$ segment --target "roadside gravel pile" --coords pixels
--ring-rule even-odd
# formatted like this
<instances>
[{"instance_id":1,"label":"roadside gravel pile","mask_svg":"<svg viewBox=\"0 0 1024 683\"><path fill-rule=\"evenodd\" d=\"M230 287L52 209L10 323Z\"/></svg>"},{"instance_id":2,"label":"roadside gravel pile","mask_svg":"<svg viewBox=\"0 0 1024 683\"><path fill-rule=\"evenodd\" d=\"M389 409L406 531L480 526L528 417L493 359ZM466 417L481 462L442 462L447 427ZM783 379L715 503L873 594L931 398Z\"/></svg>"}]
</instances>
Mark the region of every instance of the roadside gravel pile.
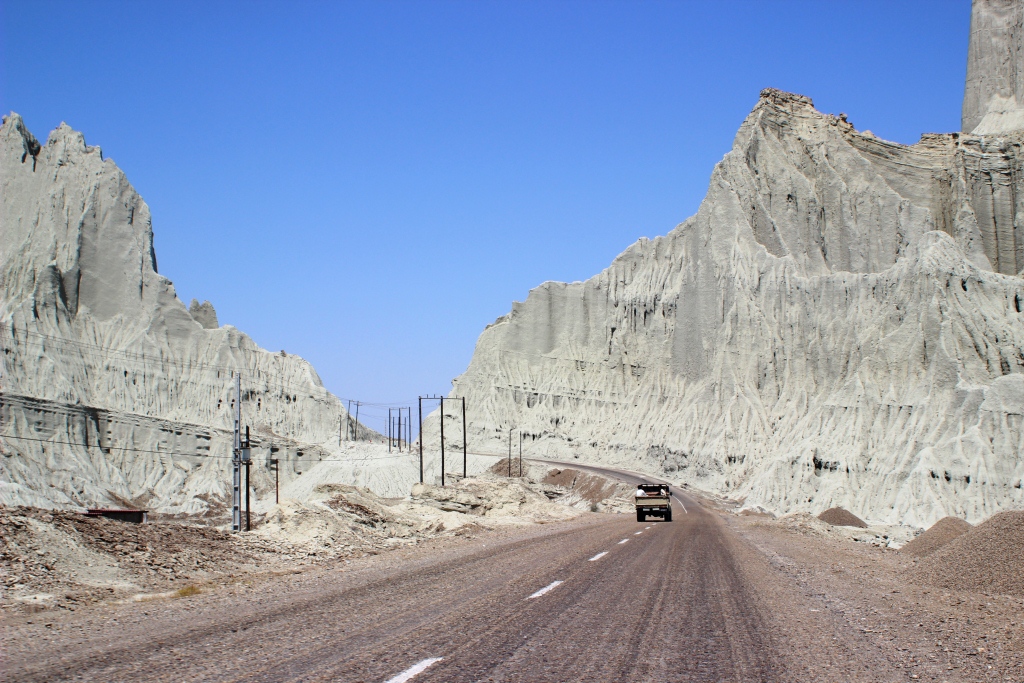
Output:
<instances>
[{"instance_id":1,"label":"roadside gravel pile","mask_svg":"<svg viewBox=\"0 0 1024 683\"><path fill-rule=\"evenodd\" d=\"M929 528L902 547L899 552L916 557L926 557L973 528L971 524L959 518L948 516L941 519Z\"/></svg>"},{"instance_id":2,"label":"roadside gravel pile","mask_svg":"<svg viewBox=\"0 0 1024 683\"><path fill-rule=\"evenodd\" d=\"M954 590L998 593L1008 595L1024 596L1024 511L1011 511L999 513L951 541L927 557L918 561L916 566L910 570L910 577L916 582Z\"/></svg>"},{"instance_id":3,"label":"roadside gravel pile","mask_svg":"<svg viewBox=\"0 0 1024 683\"><path fill-rule=\"evenodd\" d=\"M863 520L841 507L833 507L819 514L818 518L828 524L835 526L843 526L861 528L867 528L868 526Z\"/></svg>"}]
</instances>

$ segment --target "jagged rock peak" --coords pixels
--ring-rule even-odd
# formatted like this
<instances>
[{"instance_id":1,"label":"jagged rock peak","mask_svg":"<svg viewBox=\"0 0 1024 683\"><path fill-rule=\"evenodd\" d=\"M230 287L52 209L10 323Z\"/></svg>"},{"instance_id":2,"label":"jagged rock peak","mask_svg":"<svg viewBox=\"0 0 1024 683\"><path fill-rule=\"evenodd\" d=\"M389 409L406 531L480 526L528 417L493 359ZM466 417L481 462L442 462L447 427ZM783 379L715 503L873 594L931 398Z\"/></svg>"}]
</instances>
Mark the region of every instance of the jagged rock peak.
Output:
<instances>
[{"instance_id":1,"label":"jagged rock peak","mask_svg":"<svg viewBox=\"0 0 1024 683\"><path fill-rule=\"evenodd\" d=\"M35 158L41 150L41 146L37 139L28 131L21 116L15 112L11 112L4 118L0 131L4 137L16 137L20 138L21 145L23 152L21 158L23 164L30 155L33 159L33 167L35 162Z\"/></svg>"},{"instance_id":2,"label":"jagged rock peak","mask_svg":"<svg viewBox=\"0 0 1024 683\"><path fill-rule=\"evenodd\" d=\"M760 93L760 99L765 100L778 105L804 105L813 108L813 102L811 98L798 94L784 91L774 88L765 88Z\"/></svg>"},{"instance_id":3,"label":"jagged rock peak","mask_svg":"<svg viewBox=\"0 0 1024 683\"><path fill-rule=\"evenodd\" d=\"M207 300L200 304L197 299L192 298L189 308L189 312L193 319L206 329L218 329L219 325L215 309L211 302Z\"/></svg>"},{"instance_id":4,"label":"jagged rock peak","mask_svg":"<svg viewBox=\"0 0 1024 683\"><path fill-rule=\"evenodd\" d=\"M974 0L972 7L967 74L962 114L962 131L979 135L996 135L1024 129L1024 0Z\"/></svg>"}]
</instances>

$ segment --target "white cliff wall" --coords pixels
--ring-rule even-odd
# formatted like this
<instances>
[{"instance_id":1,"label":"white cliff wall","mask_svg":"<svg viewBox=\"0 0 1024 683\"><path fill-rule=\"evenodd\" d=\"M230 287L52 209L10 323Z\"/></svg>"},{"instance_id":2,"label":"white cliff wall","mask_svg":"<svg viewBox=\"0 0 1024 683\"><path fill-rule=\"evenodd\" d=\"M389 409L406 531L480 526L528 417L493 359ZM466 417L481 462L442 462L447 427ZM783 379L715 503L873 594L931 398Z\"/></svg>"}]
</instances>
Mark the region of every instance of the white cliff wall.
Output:
<instances>
[{"instance_id":1,"label":"white cliff wall","mask_svg":"<svg viewBox=\"0 0 1024 683\"><path fill-rule=\"evenodd\" d=\"M962 116L962 132L989 135L1024 129L1024 34L1024 5L1018 0L974 0L972 7L967 77Z\"/></svg>"},{"instance_id":2,"label":"white cliff wall","mask_svg":"<svg viewBox=\"0 0 1024 683\"><path fill-rule=\"evenodd\" d=\"M1024 503L1020 452L1024 411L1024 283L1014 275L1024 266L1016 233L1020 135L997 139L954 134L926 136L909 148L859 133L845 120L818 113L807 98L768 89L738 132L732 149L714 170L707 195L697 214L664 237L636 242L601 273L581 284L545 283L482 333L468 370L454 381L453 395L467 397L472 449L505 452L508 427L526 431L526 453L646 468L780 512L813 511L839 504L872 521L926 525L949 513L975 520Z\"/></svg>"},{"instance_id":3,"label":"white cliff wall","mask_svg":"<svg viewBox=\"0 0 1024 683\"><path fill-rule=\"evenodd\" d=\"M0 397L0 503L63 506L137 504L163 512L196 513L224 503L228 495L235 374L241 372L243 422L254 427L256 485L265 491L274 484L267 462L270 457L281 459L281 476L286 483L320 459L343 460L338 431L346 412L337 398L324 389L313 367L297 356L266 351L232 326L218 327L212 305L196 303L192 314L177 297L171 282L157 273L149 209L114 163L65 124L56 129L43 146L25 129L22 119L13 113L0 126L0 342L3 357Z\"/></svg>"}]
</instances>

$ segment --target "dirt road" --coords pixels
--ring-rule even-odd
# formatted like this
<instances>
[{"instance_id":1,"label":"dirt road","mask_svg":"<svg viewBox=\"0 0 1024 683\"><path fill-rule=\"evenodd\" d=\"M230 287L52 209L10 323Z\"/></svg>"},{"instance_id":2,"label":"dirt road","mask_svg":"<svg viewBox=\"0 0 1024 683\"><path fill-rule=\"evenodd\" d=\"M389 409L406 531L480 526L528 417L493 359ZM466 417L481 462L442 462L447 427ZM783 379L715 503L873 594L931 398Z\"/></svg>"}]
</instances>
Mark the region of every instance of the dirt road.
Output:
<instances>
[{"instance_id":1,"label":"dirt road","mask_svg":"<svg viewBox=\"0 0 1024 683\"><path fill-rule=\"evenodd\" d=\"M694 500L674 488L674 521L639 523L626 515L592 515L584 520L516 533L484 535L453 548L425 548L357 568L319 570L181 599L95 609L64 616L33 615L29 623L7 624L4 670L9 681L338 681L371 683L489 681L645 681L908 680L862 634L820 607L820 600L795 587L758 552Z\"/></svg>"}]
</instances>

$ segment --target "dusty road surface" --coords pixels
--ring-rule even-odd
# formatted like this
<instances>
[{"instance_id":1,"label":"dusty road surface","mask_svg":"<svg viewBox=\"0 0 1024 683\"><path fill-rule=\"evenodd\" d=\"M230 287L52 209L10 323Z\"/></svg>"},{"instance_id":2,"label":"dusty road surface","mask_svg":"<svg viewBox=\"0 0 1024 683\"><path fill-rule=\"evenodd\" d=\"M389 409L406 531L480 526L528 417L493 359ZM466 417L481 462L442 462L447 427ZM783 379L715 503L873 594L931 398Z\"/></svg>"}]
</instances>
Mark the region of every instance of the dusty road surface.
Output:
<instances>
[{"instance_id":1,"label":"dusty road surface","mask_svg":"<svg viewBox=\"0 0 1024 683\"><path fill-rule=\"evenodd\" d=\"M880 681L911 680L862 631L823 606L820 597L797 585L727 524L679 490L673 489L674 521L638 523L627 515L590 515L582 520L484 535L457 543L395 552L363 562L240 584L180 599L93 608L63 615L40 613L6 620L2 672L8 681L334 681L374 683L488 681Z\"/></svg>"}]
</instances>

